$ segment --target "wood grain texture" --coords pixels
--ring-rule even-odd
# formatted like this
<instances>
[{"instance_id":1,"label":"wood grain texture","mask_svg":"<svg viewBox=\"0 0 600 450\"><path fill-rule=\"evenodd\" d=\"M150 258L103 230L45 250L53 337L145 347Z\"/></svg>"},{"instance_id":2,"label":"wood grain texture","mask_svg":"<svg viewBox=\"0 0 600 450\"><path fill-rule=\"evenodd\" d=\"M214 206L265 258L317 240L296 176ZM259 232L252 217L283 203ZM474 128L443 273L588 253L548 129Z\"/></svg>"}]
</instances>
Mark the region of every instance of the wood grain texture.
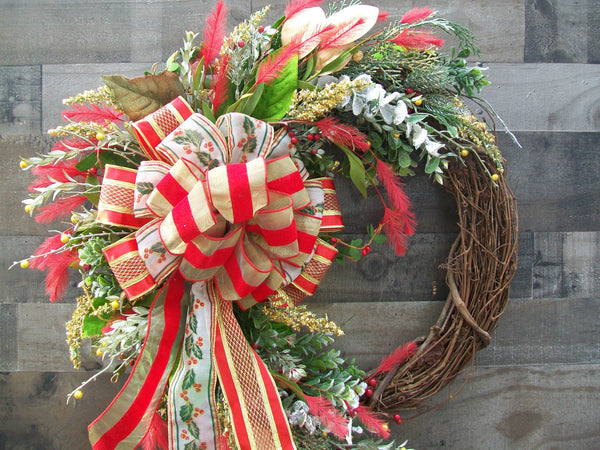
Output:
<instances>
[{"instance_id":1,"label":"wood grain texture","mask_svg":"<svg viewBox=\"0 0 600 450\"><path fill-rule=\"evenodd\" d=\"M0 65L71 64L75 63L162 62L180 46L186 30L201 31L206 16L214 4L213 0L158 1L140 2L133 0L116 2L60 0L50 1L37 0L25 2L3 2L0 17L0 40L3 44L3 50L0 54ZM250 8L250 1L229 4L232 24L246 18Z\"/></svg>"},{"instance_id":2,"label":"wood grain texture","mask_svg":"<svg viewBox=\"0 0 600 450\"><path fill-rule=\"evenodd\" d=\"M492 84L483 90L482 95L502 118L513 132L528 131L577 131L581 132L600 131L600 69L597 65L577 64L515 64L493 63L488 65L487 77ZM473 111L482 112L480 108L475 107ZM502 130L501 124L497 123L497 129Z\"/></svg>"},{"instance_id":3,"label":"wood grain texture","mask_svg":"<svg viewBox=\"0 0 600 450\"><path fill-rule=\"evenodd\" d=\"M597 40L593 40L597 32L600 16L600 7L596 1L564 0L525 0L525 42L525 62L550 62L567 63L578 62L582 63L593 62L598 62Z\"/></svg>"},{"instance_id":4,"label":"wood grain texture","mask_svg":"<svg viewBox=\"0 0 600 450\"><path fill-rule=\"evenodd\" d=\"M104 409L122 386L124 379L114 384L110 382L108 376L101 376L98 381L87 386L82 400L71 400L70 404L66 404L67 395L90 376L85 373L55 373L43 370L38 372L0 372L0 448L15 450L77 450L90 448L87 433L87 427Z\"/></svg>"},{"instance_id":5,"label":"wood grain texture","mask_svg":"<svg viewBox=\"0 0 600 450\"><path fill-rule=\"evenodd\" d=\"M567 448L594 449L600 446L600 379L597 375L600 367L597 363L572 365L504 367L481 367L473 373L463 390L449 403L428 414L410 420L411 412L403 412L404 424L392 428L393 436L400 442L407 438L411 448L422 449L446 448L459 449ZM87 426L107 405L122 384L111 385L105 376L85 389L84 398L73 404L65 405L66 395L87 377L85 373L13 372L0 374L0 419L3 425L0 429L0 448L13 449L74 450L90 448L87 439ZM432 400L433 406L447 399L449 392L443 392ZM453 393L461 386L462 378L455 383Z\"/></svg>"},{"instance_id":6,"label":"wood grain texture","mask_svg":"<svg viewBox=\"0 0 600 450\"><path fill-rule=\"evenodd\" d=\"M600 447L600 379L598 375L600 364L580 364L573 365L505 367L479 368L473 373L462 391L451 401L432 412L412 420L407 420L399 427L393 427L393 435L400 440L409 439L410 448L421 449L532 449L536 448L551 449L571 448L584 449L596 449ZM448 391L433 398L432 405L438 404L448 399ZM451 392L456 392L463 380L458 380ZM405 419L412 413L406 412Z\"/></svg>"},{"instance_id":7,"label":"wood grain texture","mask_svg":"<svg viewBox=\"0 0 600 450\"><path fill-rule=\"evenodd\" d=\"M41 95L42 91L40 66L30 66L12 67L0 66L0 135L13 134L27 134L34 130L38 130L41 125Z\"/></svg>"}]
</instances>

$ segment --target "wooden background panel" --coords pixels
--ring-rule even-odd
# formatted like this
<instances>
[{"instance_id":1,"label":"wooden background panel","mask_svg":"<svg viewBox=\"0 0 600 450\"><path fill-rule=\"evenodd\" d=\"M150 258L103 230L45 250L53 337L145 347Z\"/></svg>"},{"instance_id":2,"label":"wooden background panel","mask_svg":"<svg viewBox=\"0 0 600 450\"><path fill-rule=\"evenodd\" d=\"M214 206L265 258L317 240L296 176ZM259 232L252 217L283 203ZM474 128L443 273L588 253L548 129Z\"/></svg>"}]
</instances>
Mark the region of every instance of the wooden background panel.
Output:
<instances>
[{"instance_id":1,"label":"wooden background panel","mask_svg":"<svg viewBox=\"0 0 600 450\"><path fill-rule=\"evenodd\" d=\"M530 62L546 62L569 63L575 62L588 63L598 63L598 30L600 23L600 6L596 0L525 0L525 61Z\"/></svg>"},{"instance_id":2,"label":"wooden background panel","mask_svg":"<svg viewBox=\"0 0 600 450\"><path fill-rule=\"evenodd\" d=\"M57 1L36 0L24 2L2 2L3 13L0 17L0 40L3 44L3 50L0 54L0 65L17 65L122 62L162 62L180 46L186 30L199 31L214 2L209 0L163 1L148 1L142 2L131 0L117 2L61 0ZM250 10L250 1L229 4L233 23L246 18Z\"/></svg>"},{"instance_id":3,"label":"wooden background panel","mask_svg":"<svg viewBox=\"0 0 600 450\"><path fill-rule=\"evenodd\" d=\"M41 108L42 104L41 94L42 90L41 81L41 66L30 66L12 67L0 66L0 134L29 134L33 130L39 129L41 124Z\"/></svg>"},{"instance_id":4,"label":"wooden background panel","mask_svg":"<svg viewBox=\"0 0 600 450\"><path fill-rule=\"evenodd\" d=\"M600 368L599 364L576 364L571 365L505 367L478 367L462 390L452 401L425 415L410 420L411 412L405 413L403 425L392 427L393 436L399 441L409 439L410 448L421 449L450 448L457 449L556 448L596 449L600 444L600 379L597 375ZM0 419L3 425L0 429L0 448L13 449L87 449L87 426L107 405L121 384L111 385L105 375L87 388L83 399L69 405L65 404L66 395L88 376L80 373L26 372L0 373ZM455 393L464 379L464 375L452 387L452 391L442 392L432 400L432 404L440 403L447 399L449 392Z\"/></svg>"},{"instance_id":5,"label":"wooden background panel","mask_svg":"<svg viewBox=\"0 0 600 450\"><path fill-rule=\"evenodd\" d=\"M600 379L597 375L600 368L598 364L508 367L479 367L473 373L462 391L448 403L429 413L412 420L406 420L402 426L393 428L393 434L400 439L409 439L410 448L421 449L449 448L454 449L557 449L561 448L596 449L600 447ZM448 398L448 390L434 398L434 403L440 403ZM459 379L453 386L453 393L461 384Z\"/></svg>"},{"instance_id":6,"label":"wooden background panel","mask_svg":"<svg viewBox=\"0 0 600 450\"><path fill-rule=\"evenodd\" d=\"M600 67L596 65L578 64L517 64L493 63L488 65L487 77L492 84L483 90L482 95L493 107L513 132L524 131L600 131ZM501 123L496 123L497 129L502 130ZM473 110L481 113L480 107Z\"/></svg>"},{"instance_id":7,"label":"wooden background panel","mask_svg":"<svg viewBox=\"0 0 600 450\"><path fill-rule=\"evenodd\" d=\"M66 401L67 395L90 376L85 373L59 373L47 371L37 372L0 372L0 444L0 448L8 450L72 450L89 449L87 427L104 409L122 386L124 379L114 384L109 381L109 376L100 376L97 382L92 383L86 387L83 399L78 401L72 400L67 406Z\"/></svg>"}]
</instances>

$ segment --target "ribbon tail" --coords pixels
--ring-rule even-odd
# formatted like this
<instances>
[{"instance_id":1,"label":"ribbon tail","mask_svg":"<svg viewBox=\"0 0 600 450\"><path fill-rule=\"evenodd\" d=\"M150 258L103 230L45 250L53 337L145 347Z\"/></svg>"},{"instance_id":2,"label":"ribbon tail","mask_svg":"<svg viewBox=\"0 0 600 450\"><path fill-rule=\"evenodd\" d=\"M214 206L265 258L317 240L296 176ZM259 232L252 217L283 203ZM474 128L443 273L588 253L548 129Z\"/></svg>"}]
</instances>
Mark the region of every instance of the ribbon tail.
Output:
<instances>
[{"instance_id":1,"label":"ribbon tail","mask_svg":"<svg viewBox=\"0 0 600 450\"><path fill-rule=\"evenodd\" d=\"M233 432L238 448L246 450L296 450L287 418L280 399L277 387L267 368L260 358L250 347L234 315L232 302L221 300L215 286L210 283L209 290L213 311L213 338L214 350L213 355L223 393L230 409Z\"/></svg>"},{"instance_id":2,"label":"ribbon tail","mask_svg":"<svg viewBox=\"0 0 600 450\"><path fill-rule=\"evenodd\" d=\"M184 449L191 448L195 449L214 450L218 448L216 436L220 435L218 419L215 415L216 411L216 402L214 396L217 381L214 371L211 354L212 307L206 290L206 286L202 283L195 283L192 288L192 301L188 312L182 351L178 366L170 382L169 389L168 411L169 417L169 435L170 449Z\"/></svg>"},{"instance_id":3,"label":"ribbon tail","mask_svg":"<svg viewBox=\"0 0 600 450\"><path fill-rule=\"evenodd\" d=\"M90 441L94 450L125 449L135 448L144 437L159 404L170 375L177 359L185 328L185 314L181 314L186 308L189 296L185 294L185 280L177 273L172 276L169 282L157 295L150 312L147 335L141 353L131 374L124 387L109 406L88 428Z\"/></svg>"}]
</instances>

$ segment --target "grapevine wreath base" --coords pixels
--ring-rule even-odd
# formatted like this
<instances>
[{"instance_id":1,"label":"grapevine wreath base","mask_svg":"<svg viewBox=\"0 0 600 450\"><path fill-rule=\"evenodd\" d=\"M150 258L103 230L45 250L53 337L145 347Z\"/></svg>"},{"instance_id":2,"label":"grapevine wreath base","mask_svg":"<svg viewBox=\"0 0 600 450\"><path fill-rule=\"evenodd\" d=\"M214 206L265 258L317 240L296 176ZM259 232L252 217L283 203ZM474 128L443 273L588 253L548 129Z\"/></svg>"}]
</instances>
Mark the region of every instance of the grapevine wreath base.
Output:
<instances>
[{"instance_id":1,"label":"grapevine wreath base","mask_svg":"<svg viewBox=\"0 0 600 450\"><path fill-rule=\"evenodd\" d=\"M59 138L49 153L21 160L21 167L35 175L24 209L43 224L71 217L66 229L49 237L30 257L14 264L47 271L46 288L52 302L60 298L68 284L69 268L79 271L82 293L66 330L73 364L79 366L81 344L86 338L106 364L102 372L113 371L116 377L129 371L129 380L110 405L88 428L93 450L121 448L299 450L358 448L365 450L401 449L405 444L384 443L390 435L387 419L402 422L398 410L419 407L473 362L476 352L487 345L508 300L510 283L516 269L517 223L515 200L506 183L504 164L493 134L464 104L489 83L479 67L469 67L465 59L478 50L468 29L439 17L430 8L415 8L383 28L375 27L389 16L372 5L331 5L329 16L312 0L293 0L273 26L260 25L269 8L258 11L226 36L227 7L219 0L206 22L201 44L192 31L185 34L184 45L169 58L162 72L129 79L119 75L103 76L105 86L66 99L65 124L49 132ZM329 346L342 331L326 318L317 318L300 303L315 291L334 260L361 260L375 244L387 242L399 256L406 252L407 238L415 232L416 219L399 177L413 174L420 162L434 181L445 186L456 199L460 230L446 263L449 294L441 315L428 336L401 345L368 374ZM335 190L334 175L348 177L365 198L371 186L385 208L379 226L368 225L366 238L345 242L336 234L344 228ZM460 46L448 56L437 51L445 43L430 30L439 29L458 38ZM98 373L68 396L81 400L84 388Z\"/></svg>"},{"instance_id":2,"label":"grapevine wreath base","mask_svg":"<svg viewBox=\"0 0 600 450\"><path fill-rule=\"evenodd\" d=\"M492 166L485 155L479 155L485 165L475 164L462 165L457 163L449 172L449 177L446 187L456 200L460 231L451 248L446 266L449 293L440 316L427 337L415 339L421 343L413 356L395 370L381 376L370 403L377 408L390 411L420 406L458 376L466 367L473 363L476 353L487 346L509 299L510 284L516 270L518 233L516 201L504 177L492 184L487 169Z\"/></svg>"}]
</instances>

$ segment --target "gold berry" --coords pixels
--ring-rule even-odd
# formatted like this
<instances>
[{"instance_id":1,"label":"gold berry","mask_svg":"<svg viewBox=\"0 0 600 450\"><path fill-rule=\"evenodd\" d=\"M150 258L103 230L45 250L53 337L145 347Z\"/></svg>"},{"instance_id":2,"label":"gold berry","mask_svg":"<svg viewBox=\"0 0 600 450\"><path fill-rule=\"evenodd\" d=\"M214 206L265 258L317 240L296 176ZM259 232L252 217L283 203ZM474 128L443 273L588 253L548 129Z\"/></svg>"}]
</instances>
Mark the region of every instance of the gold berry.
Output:
<instances>
[{"instance_id":1,"label":"gold berry","mask_svg":"<svg viewBox=\"0 0 600 450\"><path fill-rule=\"evenodd\" d=\"M70 238L68 234L64 233L62 235L61 233L60 241L64 244L68 243Z\"/></svg>"},{"instance_id":2,"label":"gold berry","mask_svg":"<svg viewBox=\"0 0 600 450\"><path fill-rule=\"evenodd\" d=\"M499 179L499 175L495 173L496 174L492 174L491 179L494 181L498 181Z\"/></svg>"},{"instance_id":3,"label":"gold berry","mask_svg":"<svg viewBox=\"0 0 600 450\"><path fill-rule=\"evenodd\" d=\"M105 136L104 133L100 132L97 132L95 138L99 141L103 140Z\"/></svg>"},{"instance_id":4,"label":"gold berry","mask_svg":"<svg viewBox=\"0 0 600 450\"><path fill-rule=\"evenodd\" d=\"M23 169L27 168L29 165L25 160L21 160L19 164L20 168Z\"/></svg>"},{"instance_id":5,"label":"gold berry","mask_svg":"<svg viewBox=\"0 0 600 450\"><path fill-rule=\"evenodd\" d=\"M421 106L423 102L421 98L418 99L413 102L415 106Z\"/></svg>"},{"instance_id":6,"label":"gold berry","mask_svg":"<svg viewBox=\"0 0 600 450\"><path fill-rule=\"evenodd\" d=\"M27 260L24 260L20 261L20 267L23 269L27 269L29 266L29 261Z\"/></svg>"},{"instance_id":7,"label":"gold berry","mask_svg":"<svg viewBox=\"0 0 600 450\"><path fill-rule=\"evenodd\" d=\"M71 223L75 224L79 222L79 220L78 216L74 214L74 215L71 216Z\"/></svg>"},{"instance_id":8,"label":"gold berry","mask_svg":"<svg viewBox=\"0 0 600 450\"><path fill-rule=\"evenodd\" d=\"M115 310L119 309L120 305L119 301L115 300L111 302L111 308L112 306L113 310Z\"/></svg>"},{"instance_id":9,"label":"gold berry","mask_svg":"<svg viewBox=\"0 0 600 450\"><path fill-rule=\"evenodd\" d=\"M24 209L26 213L30 213L32 208L33 207L29 204L25 205Z\"/></svg>"},{"instance_id":10,"label":"gold berry","mask_svg":"<svg viewBox=\"0 0 600 450\"><path fill-rule=\"evenodd\" d=\"M75 399L81 399L83 396L83 392L80 390L76 390L73 395Z\"/></svg>"},{"instance_id":11,"label":"gold berry","mask_svg":"<svg viewBox=\"0 0 600 450\"><path fill-rule=\"evenodd\" d=\"M462 149L461 152L461 156L463 157L467 157L469 153L470 152L466 149Z\"/></svg>"},{"instance_id":12,"label":"gold berry","mask_svg":"<svg viewBox=\"0 0 600 450\"><path fill-rule=\"evenodd\" d=\"M99 347L96 351L96 355L100 357L103 356L104 353Z\"/></svg>"},{"instance_id":13,"label":"gold berry","mask_svg":"<svg viewBox=\"0 0 600 450\"><path fill-rule=\"evenodd\" d=\"M359 62L363 59L364 55L364 54L360 49L353 54L352 58L354 62Z\"/></svg>"}]
</instances>

